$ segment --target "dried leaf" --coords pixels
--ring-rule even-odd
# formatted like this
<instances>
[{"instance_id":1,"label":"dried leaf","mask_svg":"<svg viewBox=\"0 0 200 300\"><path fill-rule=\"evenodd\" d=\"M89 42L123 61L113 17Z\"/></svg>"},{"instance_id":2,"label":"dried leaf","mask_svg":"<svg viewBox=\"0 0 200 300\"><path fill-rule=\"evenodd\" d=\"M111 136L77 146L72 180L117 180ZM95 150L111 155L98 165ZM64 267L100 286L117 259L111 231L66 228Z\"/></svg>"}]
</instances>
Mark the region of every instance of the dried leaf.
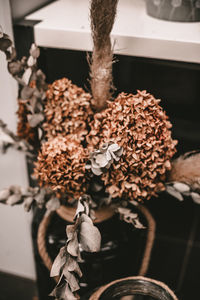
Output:
<instances>
[{"instance_id":1,"label":"dried leaf","mask_svg":"<svg viewBox=\"0 0 200 300\"><path fill-rule=\"evenodd\" d=\"M187 192L191 189L190 188L187 184L180 182L175 182L173 185L176 190L182 193Z\"/></svg>"},{"instance_id":2,"label":"dried leaf","mask_svg":"<svg viewBox=\"0 0 200 300\"><path fill-rule=\"evenodd\" d=\"M21 99L27 100L31 98L33 94L34 90L34 89L28 86L26 86L22 88L21 93Z\"/></svg>"},{"instance_id":3,"label":"dried leaf","mask_svg":"<svg viewBox=\"0 0 200 300\"><path fill-rule=\"evenodd\" d=\"M34 44L32 44L30 50L30 54L33 58L37 59L39 57L40 53L40 49Z\"/></svg>"},{"instance_id":4,"label":"dried leaf","mask_svg":"<svg viewBox=\"0 0 200 300\"><path fill-rule=\"evenodd\" d=\"M55 259L52 266L50 274L51 277L59 276L61 272L61 269L66 262L68 258L68 256L66 252L65 246L60 249L59 253Z\"/></svg>"},{"instance_id":5,"label":"dried leaf","mask_svg":"<svg viewBox=\"0 0 200 300\"><path fill-rule=\"evenodd\" d=\"M67 265L65 265L62 272L65 278L68 283L68 285L69 285L72 292L74 292L78 290L79 290L80 287L79 286L78 281L75 275L71 272L69 272Z\"/></svg>"},{"instance_id":6,"label":"dried leaf","mask_svg":"<svg viewBox=\"0 0 200 300\"><path fill-rule=\"evenodd\" d=\"M84 251L91 252L97 252L100 250L101 242L101 235L97 227L96 227L89 222L82 222L80 226L80 243Z\"/></svg>"},{"instance_id":7,"label":"dried leaf","mask_svg":"<svg viewBox=\"0 0 200 300\"><path fill-rule=\"evenodd\" d=\"M60 202L59 199L53 196L46 204L46 209L49 211L53 211L57 210L60 206Z\"/></svg>"},{"instance_id":8,"label":"dried leaf","mask_svg":"<svg viewBox=\"0 0 200 300\"><path fill-rule=\"evenodd\" d=\"M199 194L195 192L191 192L191 196L194 202L198 204L200 204L200 194Z\"/></svg>"},{"instance_id":9,"label":"dried leaf","mask_svg":"<svg viewBox=\"0 0 200 300\"><path fill-rule=\"evenodd\" d=\"M67 225L66 230L66 232L68 239L69 242L73 237L76 229L75 226L76 225Z\"/></svg>"},{"instance_id":10,"label":"dried leaf","mask_svg":"<svg viewBox=\"0 0 200 300\"><path fill-rule=\"evenodd\" d=\"M5 34L4 33L2 38L0 38L0 50L4 52L12 45L12 43L8 36Z\"/></svg>"},{"instance_id":11,"label":"dried leaf","mask_svg":"<svg viewBox=\"0 0 200 300\"><path fill-rule=\"evenodd\" d=\"M184 200L182 195L181 194L181 193L176 190L171 186L167 185L166 190L169 194L181 201L183 201Z\"/></svg>"},{"instance_id":12,"label":"dried leaf","mask_svg":"<svg viewBox=\"0 0 200 300\"><path fill-rule=\"evenodd\" d=\"M44 118L43 114L39 113L31 115L29 115L31 114L27 115L27 117L30 127L35 127L41 122L45 119Z\"/></svg>"},{"instance_id":13,"label":"dried leaf","mask_svg":"<svg viewBox=\"0 0 200 300\"><path fill-rule=\"evenodd\" d=\"M8 70L10 73L11 74L14 76L22 71L23 69L21 65L21 62L20 61L16 61L12 62L12 61L8 63Z\"/></svg>"},{"instance_id":14,"label":"dried leaf","mask_svg":"<svg viewBox=\"0 0 200 300\"><path fill-rule=\"evenodd\" d=\"M68 300L66 291L67 287L67 283L64 283L60 285L55 287L54 289L49 296L55 297L56 299L57 300Z\"/></svg>"},{"instance_id":15,"label":"dried leaf","mask_svg":"<svg viewBox=\"0 0 200 300\"><path fill-rule=\"evenodd\" d=\"M25 211L27 211L28 212L31 208L31 206L34 200L33 196L28 196L30 197L26 197L24 200L24 207Z\"/></svg>"},{"instance_id":16,"label":"dried leaf","mask_svg":"<svg viewBox=\"0 0 200 300\"><path fill-rule=\"evenodd\" d=\"M9 197L10 193L9 189L2 189L0 192L0 201L5 200Z\"/></svg>"},{"instance_id":17,"label":"dried leaf","mask_svg":"<svg viewBox=\"0 0 200 300\"><path fill-rule=\"evenodd\" d=\"M30 67L34 66L36 64L36 60L33 56L29 56L28 60L27 61L27 65Z\"/></svg>"},{"instance_id":18,"label":"dried leaf","mask_svg":"<svg viewBox=\"0 0 200 300\"><path fill-rule=\"evenodd\" d=\"M85 207L84 206L79 199L76 211L76 214L75 215L77 216L83 212L85 211Z\"/></svg>"},{"instance_id":19,"label":"dried leaf","mask_svg":"<svg viewBox=\"0 0 200 300\"><path fill-rule=\"evenodd\" d=\"M29 84L30 78L32 74L32 70L30 67L26 69L22 77L23 82L27 85Z\"/></svg>"},{"instance_id":20,"label":"dried leaf","mask_svg":"<svg viewBox=\"0 0 200 300\"><path fill-rule=\"evenodd\" d=\"M93 223L92 219L86 214L82 214L80 217L80 222L87 222L94 226Z\"/></svg>"},{"instance_id":21,"label":"dried leaf","mask_svg":"<svg viewBox=\"0 0 200 300\"><path fill-rule=\"evenodd\" d=\"M22 201L22 195L20 194L14 194L10 196L9 196L6 202L6 204L11 205L11 206L16 204L17 203Z\"/></svg>"},{"instance_id":22,"label":"dried leaf","mask_svg":"<svg viewBox=\"0 0 200 300\"><path fill-rule=\"evenodd\" d=\"M67 250L70 255L77 257L79 253L79 245L77 236L77 232L74 232L73 238L68 242L67 246Z\"/></svg>"},{"instance_id":23,"label":"dried leaf","mask_svg":"<svg viewBox=\"0 0 200 300\"><path fill-rule=\"evenodd\" d=\"M82 277L82 273L80 268L76 260L70 256L69 256L67 260L67 261L66 265L69 272L74 272L80 277Z\"/></svg>"}]
</instances>

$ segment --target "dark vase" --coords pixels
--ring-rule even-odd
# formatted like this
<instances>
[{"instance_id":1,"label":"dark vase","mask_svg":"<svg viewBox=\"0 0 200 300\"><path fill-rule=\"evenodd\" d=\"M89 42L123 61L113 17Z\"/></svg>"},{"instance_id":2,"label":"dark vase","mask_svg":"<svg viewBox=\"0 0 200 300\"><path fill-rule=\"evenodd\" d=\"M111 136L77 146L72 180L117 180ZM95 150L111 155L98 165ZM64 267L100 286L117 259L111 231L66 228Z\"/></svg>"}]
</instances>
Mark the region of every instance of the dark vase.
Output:
<instances>
[{"instance_id":1,"label":"dark vase","mask_svg":"<svg viewBox=\"0 0 200 300\"><path fill-rule=\"evenodd\" d=\"M145 234L141 236L142 230L135 230L133 226L120 221L116 214L108 219L96 224L100 231L102 236L102 242L100 251L96 253L90 253L82 252L81 254L83 261L80 266L83 273L80 283L81 288L79 292L81 299L88 299L90 292L96 288L118 278L137 274L141 261L143 253L143 249L145 244ZM45 266L38 252L37 241L37 234L39 225L44 215L44 211L36 209L33 220L32 228L37 277L39 297L40 300L52 299L47 295L51 292L55 285L54 279L49 278L49 271ZM52 217L46 235L46 243L47 251L53 262L60 248L66 243L66 235L65 231L66 227L71 222L67 222L55 213Z\"/></svg>"},{"instance_id":2,"label":"dark vase","mask_svg":"<svg viewBox=\"0 0 200 300\"><path fill-rule=\"evenodd\" d=\"M89 300L108 300L113 299L118 300L122 299L139 300L178 300L174 293L163 283L156 280L151 279L137 276L138 277L132 277L126 278L112 282L106 286L99 289L91 296Z\"/></svg>"},{"instance_id":3,"label":"dark vase","mask_svg":"<svg viewBox=\"0 0 200 300\"><path fill-rule=\"evenodd\" d=\"M160 19L172 21L187 22L196 22L200 21L200 0L146 0L146 6L148 15Z\"/></svg>"}]
</instances>

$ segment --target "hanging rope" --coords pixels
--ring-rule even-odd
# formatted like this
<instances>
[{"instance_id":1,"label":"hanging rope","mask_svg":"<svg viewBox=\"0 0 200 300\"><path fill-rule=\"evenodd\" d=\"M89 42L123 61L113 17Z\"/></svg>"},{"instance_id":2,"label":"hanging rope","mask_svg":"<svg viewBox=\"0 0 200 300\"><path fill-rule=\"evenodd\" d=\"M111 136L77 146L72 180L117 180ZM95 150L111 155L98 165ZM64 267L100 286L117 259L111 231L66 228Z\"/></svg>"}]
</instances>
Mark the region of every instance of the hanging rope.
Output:
<instances>
[{"instance_id":1,"label":"hanging rope","mask_svg":"<svg viewBox=\"0 0 200 300\"><path fill-rule=\"evenodd\" d=\"M91 19L91 27L93 42L93 50L92 57L90 63L90 67L91 87L93 98L93 105L96 111L100 111L106 107L106 101L110 99L111 95L112 81L112 64L113 54L111 45L110 34L114 23L116 12L117 4L118 0L92 0L91 3L90 17Z\"/></svg>"},{"instance_id":2,"label":"hanging rope","mask_svg":"<svg viewBox=\"0 0 200 300\"><path fill-rule=\"evenodd\" d=\"M137 207L140 212L145 216L147 223L147 236L145 248L141 265L138 275L143 276L147 273L148 268L151 256L151 254L155 238L156 224L156 223L153 217L148 209L144 206L140 204Z\"/></svg>"},{"instance_id":3,"label":"hanging rope","mask_svg":"<svg viewBox=\"0 0 200 300\"><path fill-rule=\"evenodd\" d=\"M37 242L38 250L40 256L44 264L49 271L51 270L52 264L53 263L48 253L46 245L46 235L48 227L50 223L51 219L53 215L53 212L49 214L44 216L38 228L37 238ZM57 283L58 279L57 276L56 278L55 276L54 278Z\"/></svg>"}]
</instances>

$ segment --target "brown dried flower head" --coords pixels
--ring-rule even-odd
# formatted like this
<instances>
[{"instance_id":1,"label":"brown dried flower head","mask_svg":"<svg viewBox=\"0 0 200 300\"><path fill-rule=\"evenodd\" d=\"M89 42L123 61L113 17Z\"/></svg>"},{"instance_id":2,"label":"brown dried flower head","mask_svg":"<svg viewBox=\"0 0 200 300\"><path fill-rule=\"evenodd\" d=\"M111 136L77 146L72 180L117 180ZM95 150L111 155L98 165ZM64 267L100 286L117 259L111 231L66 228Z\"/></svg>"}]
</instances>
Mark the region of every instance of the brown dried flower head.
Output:
<instances>
[{"instance_id":1,"label":"brown dried flower head","mask_svg":"<svg viewBox=\"0 0 200 300\"><path fill-rule=\"evenodd\" d=\"M90 121L93 114L91 107L91 94L84 92L84 90L71 83L71 81L66 78L62 78L64 79L57 80L50 86L47 92L47 99L44 112L46 117L46 121L43 126L48 138L55 137L59 134L61 134L64 136L71 134L72 138L79 140L83 140L88 133L88 125Z\"/></svg>"},{"instance_id":2,"label":"brown dried flower head","mask_svg":"<svg viewBox=\"0 0 200 300\"><path fill-rule=\"evenodd\" d=\"M59 193L63 193L67 195L69 200L73 198L78 198L86 192L87 188L87 180L85 174L85 163L88 158L86 151L80 143L67 137L57 136L59 137L53 138L42 145L41 153L39 153L37 162L35 164L35 169L34 176L38 179L40 186L50 187L53 190Z\"/></svg>"},{"instance_id":3,"label":"brown dried flower head","mask_svg":"<svg viewBox=\"0 0 200 300\"><path fill-rule=\"evenodd\" d=\"M27 119L28 109L27 111L26 105L24 100L19 99L18 102L18 109L17 113L18 117L17 131L17 135L21 138L25 140L32 145L38 140L37 132L35 129L35 128L30 127L30 126Z\"/></svg>"},{"instance_id":4,"label":"brown dried flower head","mask_svg":"<svg viewBox=\"0 0 200 300\"><path fill-rule=\"evenodd\" d=\"M94 116L94 120L90 123L91 130L87 138L90 150L98 149L102 144L110 142L116 143L124 149L123 153L119 161L113 163L108 171L101 175L101 177L105 184L107 191L114 197L126 198L132 200L134 199L139 201L143 199L148 199L158 191L165 188L162 182L165 178L165 172L171 168L170 159L174 155L176 142L171 137L171 124L162 108L158 104L160 100L155 99L153 96L145 91L138 91L136 95L121 93L114 102L108 102L108 108Z\"/></svg>"}]
</instances>

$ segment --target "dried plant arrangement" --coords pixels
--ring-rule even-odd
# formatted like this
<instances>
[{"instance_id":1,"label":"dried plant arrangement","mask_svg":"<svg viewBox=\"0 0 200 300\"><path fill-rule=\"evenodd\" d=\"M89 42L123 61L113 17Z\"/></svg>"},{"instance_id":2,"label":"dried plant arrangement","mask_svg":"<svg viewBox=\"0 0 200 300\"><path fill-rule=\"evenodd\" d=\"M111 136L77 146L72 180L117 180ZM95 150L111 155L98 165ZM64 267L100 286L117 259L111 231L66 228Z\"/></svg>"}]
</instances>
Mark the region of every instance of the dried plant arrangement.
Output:
<instances>
[{"instance_id":1,"label":"dried plant arrangement","mask_svg":"<svg viewBox=\"0 0 200 300\"><path fill-rule=\"evenodd\" d=\"M119 215L121 219L140 229L145 228L139 219L138 211L146 216L148 225L155 229L155 222L145 208L143 203L164 190L182 201L184 196L189 194L196 203L200 203L200 174L198 168L200 157L198 152L189 153L173 160L176 149L177 141L172 139L171 132L171 124L158 99L146 91L139 91L135 94L120 93L116 99L112 99L112 73L113 53L110 39L110 35L116 14L117 0L91 0L91 27L94 46L92 55L89 59L90 71L91 94L76 86L67 77L58 80L47 86L43 72L37 68L37 59L40 53L39 48L33 44L30 50L30 57L18 59L11 40L5 33L0 32L0 50L5 53L8 64L8 71L17 81L19 85L17 134L12 133L2 121L0 121L0 148L3 154L11 147L24 152L34 165L34 176L38 185L26 189L16 186L11 186L0 191L0 199L1 203L12 205L24 203L25 210L29 211L34 204L40 208L46 207L46 217L63 206L75 207L74 223L66 228L66 244L61 249L52 266L51 276L57 278L57 284L51 295L59 300L78 299L79 279L82 275L79 263L81 259L80 249L90 252L99 251L101 244L101 234L94 224L96 211L102 207L110 208ZM145 255L150 256L154 237L152 237ZM145 275L148 262L141 267L140 275ZM46 264L51 267L51 261Z\"/></svg>"}]
</instances>

